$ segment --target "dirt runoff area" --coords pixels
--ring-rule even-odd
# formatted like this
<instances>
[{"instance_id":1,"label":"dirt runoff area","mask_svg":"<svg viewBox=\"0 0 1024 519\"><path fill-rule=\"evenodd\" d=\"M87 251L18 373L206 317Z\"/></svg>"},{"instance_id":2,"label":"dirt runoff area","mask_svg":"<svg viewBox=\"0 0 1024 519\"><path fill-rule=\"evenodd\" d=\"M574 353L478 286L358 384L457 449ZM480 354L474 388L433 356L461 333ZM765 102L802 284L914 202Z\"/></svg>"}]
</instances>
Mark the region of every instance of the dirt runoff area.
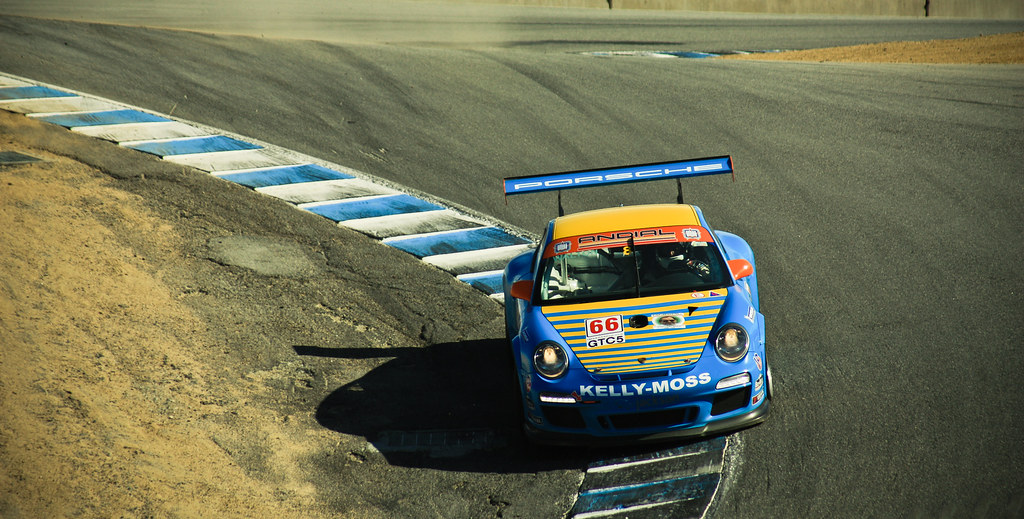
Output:
<instances>
[{"instance_id":1,"label":"dirt runoff area","mask_svg":"<svg viewBox=\"0 0 1024 519\"><path fill-rule=\"evenodd\" d=\"M500 490L507 482L482 471L437 493L438 471L425 471L420 481L376 451L363 435L394 425L381 421L403 416L386 390L378 403L359 395L361 412L327 425L317 411L339 386L360 395L356 380L387 362L388 350L413 351L443 344L459 348L474 340L500 346L501 310L474 290L408 256L240 186L0 110L0 149L36 156L43 161L0 168L0 517L227 517L272 518L335 516L370 517L415 516L417 509L443 516L443 506L461 506L465 516L482 516L508 505ZM755 56L760 59L937 63L1021 63L1024 41L1019 33L966 40L892 43ZM536 475L536 495L549 491L553 509L569 509L555 494L573 485L568 470L556 473L558 482ZM340 359L339 345L356 347L363 353ZM407 376L400 370L379 384L382 389ZM409 498L410 486L424 488L419 500ZM409 409L440 405L406 400ZM331 481L339 492L328 496L321 490ZM471 405L464 414L479 415Z\"/></svg>"},{"instance_id":2,"label":"dirt runoff area","mask_svg":"<svg viewBox=\"0 0 1024 519\"><path fill-rule=\"evenodd\" d=\"M902 41L808 50L722 56L721 59L748 59L786 61L901 63L934 64L1024 64L1024 32L959 39L916 41Z\"/></svg>"},{"instance_id":3,"label":"dirt runoff area","mask_svg":"<svg viewBox=\"0 0 1024 519\"><path fill-rule=\"evenodd\" d=\"M430 499L411 499L409 489L395 490L388 478L409 480L409 469L400 475L360 433L403 424L378 423L398 411L323 424L323 401L348 384L392 359L391 351L503 336L500 306L471 288L405 254L252 190L0 109L0 151L26 154L43 160L0 169L0 517L226 517L273 518L413 516L412 506L431 507ZM486 491L466 484L466 499L493 508ZM362 353L339 359L341 345ZM317 491L327 486L340 489L331 497Z\"/></svg>"}]
</instances>

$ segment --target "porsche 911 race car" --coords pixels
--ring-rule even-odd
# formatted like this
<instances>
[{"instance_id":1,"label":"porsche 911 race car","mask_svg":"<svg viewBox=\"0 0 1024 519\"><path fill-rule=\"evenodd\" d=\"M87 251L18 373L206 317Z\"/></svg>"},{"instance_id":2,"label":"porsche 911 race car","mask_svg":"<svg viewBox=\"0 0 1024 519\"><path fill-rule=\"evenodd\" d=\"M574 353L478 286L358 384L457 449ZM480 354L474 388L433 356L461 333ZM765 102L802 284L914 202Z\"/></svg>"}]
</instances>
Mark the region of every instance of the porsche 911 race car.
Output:
<instances>
[{"instance_id":1,"label":"porsche 911 race car","mask_svg":"<svg viewBox=\"0 0 1024 519\"><path fill-rule=\"evenodd\" d=\"M614 443L712 435L753 425L766 419L771 396L770 375L765 348L764 318L759 309L755 263L751 248L740 236L711 229L698 206L683 204L681 186L678 203L617 207L563 215L559 193L559 217L549 223L536 250L511 259L503 276L506 327L522 404L524 430L531 441L550 444ZM731 156L504 179L506 195L662 179L671 179L733 172Z\"/></svg>"}]
</instances>

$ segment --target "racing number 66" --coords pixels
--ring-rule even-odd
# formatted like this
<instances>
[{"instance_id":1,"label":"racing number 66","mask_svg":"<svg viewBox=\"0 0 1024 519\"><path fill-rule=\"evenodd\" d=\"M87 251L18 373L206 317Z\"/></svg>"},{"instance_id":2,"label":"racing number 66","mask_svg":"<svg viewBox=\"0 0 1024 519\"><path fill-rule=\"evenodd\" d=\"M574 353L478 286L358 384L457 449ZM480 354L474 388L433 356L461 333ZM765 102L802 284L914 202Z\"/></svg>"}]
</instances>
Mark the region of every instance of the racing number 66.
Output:
<instances>
[{"instance_id":1,"label":"racing number 66","mask_svg":"<svg viewBox=\"0 0 1024 519\"><path fill-rule=\"evenodd\" d=\"M621 325L621 320L619 316L613 316L602 319L594 319L588 320L588 330L590 335L598 335L619 332Z\"/></svg>"}]
</instances>

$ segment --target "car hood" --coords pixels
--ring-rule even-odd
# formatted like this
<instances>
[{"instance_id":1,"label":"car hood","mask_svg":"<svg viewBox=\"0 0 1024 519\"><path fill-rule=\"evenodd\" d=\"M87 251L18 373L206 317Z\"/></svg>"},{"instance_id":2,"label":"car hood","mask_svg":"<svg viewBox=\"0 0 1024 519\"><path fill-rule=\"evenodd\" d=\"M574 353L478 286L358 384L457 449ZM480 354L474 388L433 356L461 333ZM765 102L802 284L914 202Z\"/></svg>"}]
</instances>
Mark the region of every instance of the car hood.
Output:
<instances>
[{"instance_id":1,"label":"car hood","mask_svg":"<svg viewBox=\"0 0 1024 519\"><path fill-rule=\"evenodd\" d=\"M600 302L545 306L540 310L586 369L594 374L623 374L690 367L698 361L728 294L728 288L687 293Z\"/></svg>"}]
</instances>

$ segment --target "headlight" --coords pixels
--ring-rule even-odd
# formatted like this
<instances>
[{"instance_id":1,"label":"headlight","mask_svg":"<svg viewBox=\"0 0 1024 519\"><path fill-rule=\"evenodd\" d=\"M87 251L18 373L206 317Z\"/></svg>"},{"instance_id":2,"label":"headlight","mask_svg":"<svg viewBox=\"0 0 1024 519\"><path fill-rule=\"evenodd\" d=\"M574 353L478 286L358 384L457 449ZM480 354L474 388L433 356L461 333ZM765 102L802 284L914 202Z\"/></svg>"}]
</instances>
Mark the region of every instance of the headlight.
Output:
<instances>
[{"instance_id":1,"label":"headlight","mask_svg":"<svg viewBox=\"0 0 1024 519\"><path fill-rule=\"evenodd\" d=\"M716 338L715 345L716 352L721 359L727 362L735 362L743 358L747 353L749 346L749 337L746 331L740 326L731 322L721 328Z\"/></svg>"},{"instance_id":2,"label":"headlight","mask_svg":"<svg viewBox=\"0 0 1024 519\"><path fill-rule=\"evenodd\" d=\"M542 375L547 378L557 378L563 375L567 369L567 357L562 347L553 342L546 341L539 344L535 350L533 360L536 370Z\"/></svg>"}]
</instances>

